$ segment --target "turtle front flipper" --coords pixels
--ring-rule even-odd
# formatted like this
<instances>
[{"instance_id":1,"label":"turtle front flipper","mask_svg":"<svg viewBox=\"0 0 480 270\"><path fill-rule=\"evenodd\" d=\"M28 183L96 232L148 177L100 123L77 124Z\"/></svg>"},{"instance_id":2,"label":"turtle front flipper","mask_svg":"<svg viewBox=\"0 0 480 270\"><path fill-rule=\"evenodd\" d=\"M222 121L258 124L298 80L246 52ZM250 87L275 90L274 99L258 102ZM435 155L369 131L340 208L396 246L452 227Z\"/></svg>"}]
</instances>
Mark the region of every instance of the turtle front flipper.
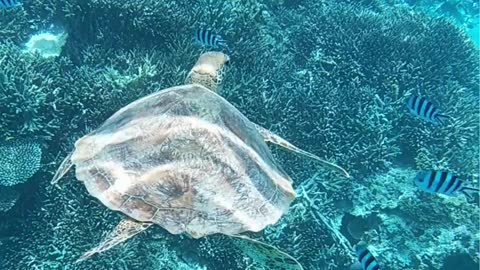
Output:
<instances>
[{"instance_id":1,"label":"turtle front flipper","mask_svg":"<svg viewBox=\"0 0 480 270\"><path fill-rule=\"evenodd\" d=\"M286 140L267 129L264 128L258 125L255 125L257 131L261 134L265 141L275 144L293 152L297 154L302 155L315 160L323 167L332 170L336 171L342 174L347 177L350 177L349 173L341 167L337 165L322 159L319 157L309 152L303 150L297 147L290 143Z\"/></svg>"},{"instance_id":2,"label":"turtle front flipper","mask_svg":"<svg viewBox=\"0 0 480 270\"><path fill-rule=\"evenodd\" d=\"M303 270L303 268L299 262L294 258L290 255L269 244L256 240L250 238L246 236L240 235L230 235L235 246L237 247L256 262L261 265L266 269L285 270Z\"/></svg>"},{"instance_id":3,"label":"turtle front flipper","mask_svg":"<svg viewBox=\"0 0 480 270\"><path fill-rule=\"evenodd\" d=\"M56 184L70 169L73 165L71 159L73 152L69 154L68 154L66 158L64 159L55 173L53 179L51 180L51 184Z\"/></svg>"},{"instance_id":4,"label":"turtle front flipper","mask_svg":"<svg viewBox=\"0 0 480 270\"><path fill-rule=\"evenodd\" d=\"M100 253L110 249L115 246L129 239L139 233L145 230L153 224L149 223L140 222L130 219L123 219L106 238L94 248L90 250L85 253L76 261L77 263L85 260L97 253Z\"/></svg>"}]
</instances>

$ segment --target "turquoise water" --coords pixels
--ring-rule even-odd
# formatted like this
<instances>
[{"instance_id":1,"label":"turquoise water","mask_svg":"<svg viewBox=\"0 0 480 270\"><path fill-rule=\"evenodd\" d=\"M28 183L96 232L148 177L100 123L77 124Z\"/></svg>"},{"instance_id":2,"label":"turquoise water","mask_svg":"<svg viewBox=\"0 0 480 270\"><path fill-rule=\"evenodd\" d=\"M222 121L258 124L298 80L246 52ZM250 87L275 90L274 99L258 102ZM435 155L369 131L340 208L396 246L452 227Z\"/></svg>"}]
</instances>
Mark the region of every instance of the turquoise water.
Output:
<instances>
[{"instance_id":1,"label":"turquoise water","mask_svg":"<svg viewBox=\"0 0 480 270\"><path fill-rule=\"evenodd\" d=\"M261 1L155 1L98 0L24 1L20 5L0 3L0 270L61 269L229 270L246 269L287 269L340 270L373 268L373 260L379 269L444 270L471 270L479 268L479 198L478 190L480 145L479 68L479 8L474 1L353 1L345 0ZM122 233L139 232L131 238L81 262L76 260L113 234L118 224L129 224ZM74 150L73 165L57 183L51 183L58 168L70 164L69 154ZM419 171L436 172L426 185L419 184ZM200 83L190 95L182 92L189 87L164 90L187 83ZM141 223L139 214L150 215L156 224ZM91 147L79 139L88 134L95 136ZM107 198L94 190L115 190L119 191ZM420 101L409 110L406 101L415 96ZM226 236L237 232L250 239ZM120 109L152 93L126 110ZM447 116L441 126L438 114ZM129 216L137 221L121 223ZM206 230L207 236L194 239ZM286 141L305 151L289 146Z\"/></svg>"},{"instance_id":2,"label":"turquoise water","mask_svg":"<svg viewBox=\"0 0 480 270\"><path fill-rule=\"evenodd\" d=\"M480 47L480 24L477 24L475 27L469 30L468 31L469 36L473 41L476 45L478 47Z\"/></svg>"}]
</instances>

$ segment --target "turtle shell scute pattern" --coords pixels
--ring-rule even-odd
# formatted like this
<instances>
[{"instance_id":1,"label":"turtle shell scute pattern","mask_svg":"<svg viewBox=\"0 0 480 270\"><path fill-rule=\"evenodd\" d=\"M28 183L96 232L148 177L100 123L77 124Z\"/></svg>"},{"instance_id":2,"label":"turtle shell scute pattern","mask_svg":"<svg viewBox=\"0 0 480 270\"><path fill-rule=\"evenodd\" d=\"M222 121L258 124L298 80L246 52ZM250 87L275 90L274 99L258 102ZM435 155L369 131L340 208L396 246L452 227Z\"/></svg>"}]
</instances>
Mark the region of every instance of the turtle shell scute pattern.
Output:
<instances>
[{"instance_id":1,"label":"turtle shell scute pattern","mask_svg":"<svg viewBox=\"0 0 480 270\"><path fill-rule=\"evenodd\" d=\"M215 233L236 234L247 231L260 231L268 225L273 224L286 212L295 195L290 179L275 161L263 139L249 120L222 97L202 86L196 84L176 87L157 92L127 105L108 119L99 128L76 142L72 160L75 165L77 178L84 183L89 193L111 209L120 211L134 219L158 224L173 234L186 233L196 238Z\"/></svg>"}]
</instances>

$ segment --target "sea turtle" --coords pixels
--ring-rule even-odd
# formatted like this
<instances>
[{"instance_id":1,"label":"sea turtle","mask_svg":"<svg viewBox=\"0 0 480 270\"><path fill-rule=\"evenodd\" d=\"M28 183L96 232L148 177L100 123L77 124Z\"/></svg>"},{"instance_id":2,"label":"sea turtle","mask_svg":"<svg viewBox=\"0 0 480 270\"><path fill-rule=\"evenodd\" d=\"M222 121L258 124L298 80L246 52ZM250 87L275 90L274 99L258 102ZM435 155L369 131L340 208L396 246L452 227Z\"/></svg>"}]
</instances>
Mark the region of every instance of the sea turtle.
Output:
<instances>
[{"instance_id":1,"label":"sea turtle","mask_svg":"<svg viewBox=\"0 0 480 270\"><path fill-rule=\"evenodd\" d=\"M74 151L63 160L52 181L54 185L74 164L77 179L83 182L88 192L109 208L124 213L127 217L96 247L85 253L78 261L84 260L96 253L105 251L156 224L173 234L187 234L194 239L213 234L223 234L234 238L236 244L257 262L271 269L302 269L301 265L291 256L270 245L249 238L240 234L248 231L257 232L278 221L287 210L296 195L290 178L274 159L265 142L270 142L315 160L327 168L336 170L348 177L348 173L342 168L294 146L277 135L251 122L231 104L215 92L219 89L223 67L230 59L222 52L207 52L202 54L188 75L185 84L159 91L137 100L122 108L105 121L100 127L76 141Z\"/></svg>"}]
</instances>

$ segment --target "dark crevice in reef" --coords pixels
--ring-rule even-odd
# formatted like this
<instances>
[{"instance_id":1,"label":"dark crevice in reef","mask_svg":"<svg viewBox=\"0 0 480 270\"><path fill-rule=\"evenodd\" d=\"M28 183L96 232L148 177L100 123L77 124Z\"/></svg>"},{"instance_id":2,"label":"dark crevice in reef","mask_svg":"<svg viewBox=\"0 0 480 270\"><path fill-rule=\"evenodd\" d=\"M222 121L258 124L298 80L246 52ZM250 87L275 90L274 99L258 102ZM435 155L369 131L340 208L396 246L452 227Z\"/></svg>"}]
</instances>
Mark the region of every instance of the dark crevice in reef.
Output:
<instances>
[{"instance_id":1,"label":"dark crevice in reef","mask_svg":"<svg viewBox=\"0 0 480 270\"><path fill-rule=\"evenodd\" d=\"M366 216L356 216L348 213L343 216L342 221L340 232L348 239L350 243L355 243L359 241L362 237L364 233L370 230L377 228L381 222L380 218L377 215L377 213L372 213Z\"/></svg>"},{"instance_id":2,"label":"dark crevice in reef","mask_svg":"<svg viewBox=\"0 0 480 270\"><path fill-rule=\"evenodd\" d=\"M462 253L455 253L450 255L445 259L444 264L441 270L478 270L478 265L468 254Z\"/></svg>"}]
</instances>

